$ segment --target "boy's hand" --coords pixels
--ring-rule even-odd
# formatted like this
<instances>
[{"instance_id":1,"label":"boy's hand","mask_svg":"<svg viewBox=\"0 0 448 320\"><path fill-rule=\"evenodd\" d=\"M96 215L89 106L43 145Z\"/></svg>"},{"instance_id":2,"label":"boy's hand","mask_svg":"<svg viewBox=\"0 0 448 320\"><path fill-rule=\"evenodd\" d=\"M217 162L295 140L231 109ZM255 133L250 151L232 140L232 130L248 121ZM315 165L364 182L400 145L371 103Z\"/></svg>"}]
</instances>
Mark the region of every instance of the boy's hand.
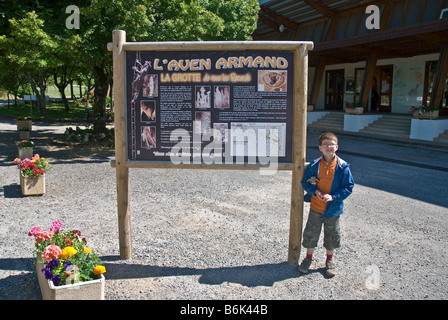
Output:
<instances>
[{"instance_id":1,"label":"boy's hand","mask_svg":"<svg viewBox=\"0 0 448 320\"><path fill-rule=\"evenodd\" d=\"M333 201L333 197L329 194L323 194L317 189L315 193L319 200L327 202Z\"/></svg>"}]
</instances>

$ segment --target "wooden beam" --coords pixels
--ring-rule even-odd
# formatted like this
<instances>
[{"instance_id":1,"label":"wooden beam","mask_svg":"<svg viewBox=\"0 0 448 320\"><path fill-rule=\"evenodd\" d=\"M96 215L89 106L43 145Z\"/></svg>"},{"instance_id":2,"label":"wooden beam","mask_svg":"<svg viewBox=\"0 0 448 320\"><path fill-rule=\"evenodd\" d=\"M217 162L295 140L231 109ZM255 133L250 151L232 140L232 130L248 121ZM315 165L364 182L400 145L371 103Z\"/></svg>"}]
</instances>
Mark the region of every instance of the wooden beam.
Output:
<instances>
[{"instance_id":1,"label":"wooden beam","mask_svg":"<svg viewBox=\"0 0 448 320\"><path fill-rule=\"evenodd\" d=\"M304 2L316 10L320 13L327 17L332 19L338 15L337 12L334 11L330 9L326 6L314 0L303 0L303 2Z\"/></svg>"},{"instance_id":2,"label":"wooden beam","mask_svg":"<svg viewBox=\"0 0 448 320\"><path fill-rule=\"evenodd\" d=\"M311 99L310 104L315 105L316 105L323 77L326 64L324 59L319 59L315 68L314 77L313 82L311 88Z\"/></svg>"},{"instance_id":3,"label":"wooden beam","mask_svg":"<svg viewBox=\"0 0 448 320\"><path fill-rule=\"evenodd\" d=\"M263 23L272 28L276 31L277 31L278 33L280 24L269 19L264 16L265 15L259 14L259 20Z\"/></svg>"},{"instance_id":4,"label":"wooden beam","mask_svg":"<svg viewBox=\"0 0 448 320\"><path fill-rule=\"evenodd\" d=\"M447 77L448 71L448 43L444 43L441 48L439 56L438 64L431 95L430 104L431 109L432 108L441 106L442 99L444 92L445 82Z\"/></svg>"},{"instance_id":5,"label":"wooden beam","mask_svg":"<svg viewBox=\"0 0 448 320\"><path fill-rule=\"evenodd\" d=\"M268 8L264 6L260 6L261 11L272 18L277 22L284 25L284 26L293 30L298 28L299 24L287 18L271 9Z\"/></svg>"},{"instance_id":6,"label":"wooden beam","mask_svg":"<svg viewBox=\"0 0 448 320\"><path fill-rule=\"evenodd\" d=\"M291 196L290 221L288 259L289 264L297 265L299 261L301 250L303 220L304 200L304 190L301 181L303 177L305 169L306 154L307 114L307 88L308 64L308 54L306 46L302 45L295 49L294 56L295 65L294 76L294 100L293 119L294 123L293 130L293 160Z\"/></svg>"},{"instance_id":7,"label":"wooden beam","mask_svg":"<svg viewBox=\"0 0 448 320\"><path fill-rule=\"evenodd\" d=\"M373 78L375 72L378 55L376 54L369 54L367 58L366 63L363 81L362 88L360 94L360 100L359 100L365 109L368 105L368 100L371 87Z\"/></svg>"},{"instance_id":8,"label":"wooden beam","mask_svg":"<svg viewBox=\"0 0 448 320\"><path fill-rule=\"evenodd\" d=\"M132 252L131 227L130 208L129 177L129 170L125 165L127 157L126 128L126 124L125 67L125 53L123 46L126 41L126 32L122 30L115 30L111 33L113 38L112 47L107 49L113 49L113 70L114 92L114 112L115 116L114 120L116 168L116 177L118 220L120 256L121 259L127 259L131 258Z\"/></svg>"},{"instance_id":9,"label":"wooden beam","mask_svg":"<svg viewBox=\"0 0 448 320\"><path fill-rule=\"evenodd\" d=\"M389 24L391 14L394 1L386 1L381 17L380 26L380 30L386 30Z\"/></svg>"}]
</instances>

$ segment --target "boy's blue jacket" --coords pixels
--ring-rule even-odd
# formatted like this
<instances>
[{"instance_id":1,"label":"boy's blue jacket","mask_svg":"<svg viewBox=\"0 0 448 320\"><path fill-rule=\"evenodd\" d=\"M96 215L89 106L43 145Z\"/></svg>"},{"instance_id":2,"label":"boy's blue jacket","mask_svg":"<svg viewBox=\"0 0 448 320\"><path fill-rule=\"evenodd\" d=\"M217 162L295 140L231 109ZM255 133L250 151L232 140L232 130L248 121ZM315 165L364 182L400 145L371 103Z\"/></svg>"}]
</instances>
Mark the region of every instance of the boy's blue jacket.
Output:
<instances>
[{"instance_id":1,"label":"boy's blue jacket","mask_svg":"<svg viewBox=\"0 0 448 320\"><path fill-rule=\"evenodd\" d=\"M338 161L335 172L330 194L333 198L333 201L327 202L326 210L324 214L324 218L334 217L343 214L343 200L347 198L352 192L354 185L354 181L348 163L338 157ZM312 177L318 177L319 173L319 168L322 157L320 157L312 161L308 166L305 171L303 179L301 182L303 187L308 194L304 197L311 195L315 195L315 191L319 189L306 181Z\"/></svg>"}]
</instances>

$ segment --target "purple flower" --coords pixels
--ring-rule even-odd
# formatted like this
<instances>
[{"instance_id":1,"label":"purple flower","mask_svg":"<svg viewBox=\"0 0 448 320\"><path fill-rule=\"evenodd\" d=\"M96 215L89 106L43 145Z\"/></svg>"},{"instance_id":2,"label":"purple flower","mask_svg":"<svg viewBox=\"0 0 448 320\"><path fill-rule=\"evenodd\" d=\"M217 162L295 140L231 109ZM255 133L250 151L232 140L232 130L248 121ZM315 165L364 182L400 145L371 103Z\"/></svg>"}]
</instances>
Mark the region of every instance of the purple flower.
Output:
<instances>
[{"instance_id":1,"label":"purple flower","mask_svg":"<svg viewBox=\"0 0 448 320\"><path fill-rule=\"evenodd\" d=\"M55 275L57 276L54 276L52 280L54 285L57 286L61 281L61 279L59 275Z\"/></svg>"}]
</instances>

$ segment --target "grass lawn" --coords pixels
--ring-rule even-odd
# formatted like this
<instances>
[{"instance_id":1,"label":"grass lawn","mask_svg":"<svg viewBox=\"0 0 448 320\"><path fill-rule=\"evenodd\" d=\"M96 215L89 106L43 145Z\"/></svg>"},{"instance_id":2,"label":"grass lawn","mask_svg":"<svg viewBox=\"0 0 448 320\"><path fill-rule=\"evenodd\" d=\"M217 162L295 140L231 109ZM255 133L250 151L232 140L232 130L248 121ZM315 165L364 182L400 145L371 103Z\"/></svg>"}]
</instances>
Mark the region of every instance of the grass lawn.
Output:
<instances>
[{"instance_id":1,"label":"grass lawn","mask_svg":"<svg viewBox=\"0 0 448 320\"><path fill-rule=\"evenodd\" d=\"M8 105L0 105L0 115L15 118L19 116L30 117L34 120L44 119L53 120L86 120L86 109L84 104L79 104L69 100L69 104L71 111L66 113L64 106L62 102L47 101L46 108L46 112L45 116L41 116L36 106L31 111L31 107L30 103L21 104L15 105L12 103L8 108Z\"/></svg>"}]
</instances>

